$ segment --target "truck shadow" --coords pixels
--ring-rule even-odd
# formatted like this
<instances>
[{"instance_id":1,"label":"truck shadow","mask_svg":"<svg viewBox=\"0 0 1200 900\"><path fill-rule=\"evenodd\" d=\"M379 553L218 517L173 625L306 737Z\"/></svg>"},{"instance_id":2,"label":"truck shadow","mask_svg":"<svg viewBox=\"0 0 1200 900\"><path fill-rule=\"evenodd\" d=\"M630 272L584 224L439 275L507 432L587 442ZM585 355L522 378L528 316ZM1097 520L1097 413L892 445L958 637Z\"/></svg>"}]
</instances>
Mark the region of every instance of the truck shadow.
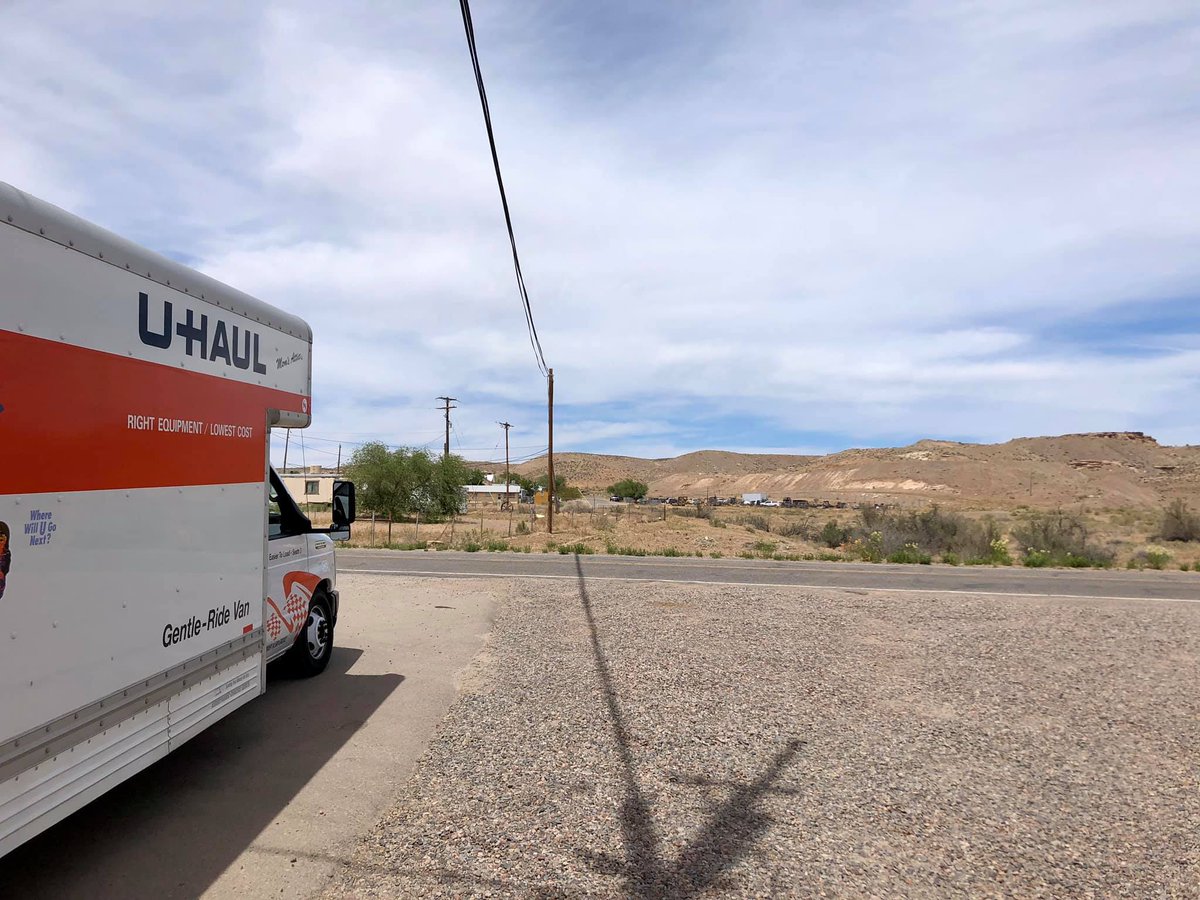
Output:
<instances>
[{"instance_id":1,"label":"truck shadow","mask_svg":"<svg viewBox=\"0 0 1200 900\"><path fill-rule=\"evenodd\" d=\"M363 650L335 647L327 671L313 679L296 680L268 672L268 692L221 720L160 761L0 860L0 894L21 898L102 897L196 897L209 887L356 733L405 678L400 674L356 675L349 673Z\"/></svg>"}]
</instances>

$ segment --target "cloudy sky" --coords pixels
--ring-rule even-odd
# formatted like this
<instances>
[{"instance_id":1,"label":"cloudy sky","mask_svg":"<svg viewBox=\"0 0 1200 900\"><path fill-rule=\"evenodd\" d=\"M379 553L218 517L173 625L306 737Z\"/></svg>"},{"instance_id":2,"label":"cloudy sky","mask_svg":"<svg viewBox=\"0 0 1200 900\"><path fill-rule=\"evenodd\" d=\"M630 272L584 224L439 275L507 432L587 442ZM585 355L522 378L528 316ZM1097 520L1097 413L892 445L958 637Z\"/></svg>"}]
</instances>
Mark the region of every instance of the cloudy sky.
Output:
<instances>
[{"instance_id":1,"label":"cloudy sky","mask_svg":"<svg viewBox=\"0 0 1200 900\"><path fill-rule=\"evenodd\" d=\"M658 456L704 448L806 452L907 443L923 437L986 441L1081 430L1138 429L1171 443L1200 443L1200 17L1195 0L914 0L884 3L476 0L475 28L527 282L547 359L556 372L556 447ZM0 178L306 318L314 328L314 424L304 436L306 462L330 462L338 441L441 446L440 394L459 397L452 447L475 459L504 456L500 419L511 421L514 458L545 448L545 385L528 344L457 3L366 2L154 4L109 0L99 16L93 3L8 1L0 9Z\"/></svg>"}]
</instances>

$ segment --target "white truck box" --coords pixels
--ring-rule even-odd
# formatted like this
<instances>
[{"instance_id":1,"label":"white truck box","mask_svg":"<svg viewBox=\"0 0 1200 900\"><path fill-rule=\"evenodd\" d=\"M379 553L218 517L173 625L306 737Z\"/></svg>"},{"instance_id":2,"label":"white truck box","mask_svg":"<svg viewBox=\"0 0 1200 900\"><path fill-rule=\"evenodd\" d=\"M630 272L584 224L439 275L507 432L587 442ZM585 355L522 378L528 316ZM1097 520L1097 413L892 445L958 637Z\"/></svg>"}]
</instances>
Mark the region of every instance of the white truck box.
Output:
<instances>
[{"instance_id":1,"label":"white truck box","mask_svg":"<svg viewBox=\"0 0 1200 900\"><path fill-rule=\"evenodd\" d=\"M284 491L271 487L269 433L271 426L305 427L311 419L311 331L305 322L0 183L0 668L0 856L264 691L266 661L308 641L318 670L328 656L337 601L331 534L314 532Z\"/></svg>"}]
</instances>

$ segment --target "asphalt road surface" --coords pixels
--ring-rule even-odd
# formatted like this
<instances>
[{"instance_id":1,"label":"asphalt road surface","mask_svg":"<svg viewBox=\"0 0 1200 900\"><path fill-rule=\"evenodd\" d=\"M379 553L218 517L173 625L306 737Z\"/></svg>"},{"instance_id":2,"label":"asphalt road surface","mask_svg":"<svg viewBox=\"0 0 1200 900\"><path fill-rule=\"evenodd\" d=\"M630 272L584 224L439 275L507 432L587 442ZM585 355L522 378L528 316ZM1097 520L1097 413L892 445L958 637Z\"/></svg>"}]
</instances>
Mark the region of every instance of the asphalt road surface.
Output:
<instances>
[{"instance_id":1,"label":"asphalt road surface","mask_svg":"<svg viewBox=\"0 0 1200 900\"><path fill-rule=\"evenodd\" d=\"M632 581L689 584L715 584L829 588L875 592L916 591L929 594L987 594L1020 597L1065 597L1200 602L1200 573L1114 570L1052 570L1011 567L959 567L874 564L779 562L764 560L591 556L580 557L584 576L591 582ZM338 553L342 570L382 575L453 577L525 578L575 581L578 577L574 556L558 554L473 553L449 551L388 551L348 550Z\"/></svg>"}]
</instances>

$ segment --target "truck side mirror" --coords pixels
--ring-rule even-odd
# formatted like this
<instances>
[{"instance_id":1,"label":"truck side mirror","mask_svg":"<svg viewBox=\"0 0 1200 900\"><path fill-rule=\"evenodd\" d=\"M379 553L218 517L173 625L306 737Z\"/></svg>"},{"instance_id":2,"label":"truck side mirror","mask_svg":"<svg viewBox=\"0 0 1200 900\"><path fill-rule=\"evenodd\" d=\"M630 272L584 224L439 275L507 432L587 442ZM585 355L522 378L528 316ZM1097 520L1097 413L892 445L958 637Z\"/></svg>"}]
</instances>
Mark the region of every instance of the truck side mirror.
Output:
<instances>
[{"instance_id":1,"label":"truck side mirror","mask_svg":"<svg viewBox=\"0 0 1200 900\"><path fill-rule=\"evenodd\" d=\"M332 495L332 522L335 530L347 529L356 519L355 501L355 487L352 481L334 481Z\"/></svg>"}]
</instances>

